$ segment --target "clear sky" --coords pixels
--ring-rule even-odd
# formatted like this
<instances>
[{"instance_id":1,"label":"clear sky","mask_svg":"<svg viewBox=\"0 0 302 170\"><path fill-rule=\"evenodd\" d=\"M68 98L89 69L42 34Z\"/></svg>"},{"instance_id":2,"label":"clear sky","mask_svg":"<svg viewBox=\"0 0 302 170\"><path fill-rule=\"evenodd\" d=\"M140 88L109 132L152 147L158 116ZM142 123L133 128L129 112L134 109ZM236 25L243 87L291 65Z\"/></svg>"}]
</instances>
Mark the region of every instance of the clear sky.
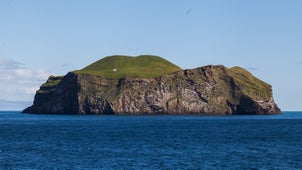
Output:
<instances>
[{"instance_id":1,"label":"clear sky","mask_svg":"<svg viewBox=\"0 0 302 170\"><path fill-rule=\"evenodd\" d=\"M228 67L239 66L245 68L256 76L272 85L275 100L282 110L302 110L302 9L302 0L297 0L0 0L0 110L20 108L32 103L35 91L45 81L49 75L64 75L69 71L80 69L102 57L117 54L132 55L149 54L158 55L178 65L184 69L193 68L210 64L222 64ZM10 101L18 101L13 105L9 105Z\"/></svg>"}]
</instances>

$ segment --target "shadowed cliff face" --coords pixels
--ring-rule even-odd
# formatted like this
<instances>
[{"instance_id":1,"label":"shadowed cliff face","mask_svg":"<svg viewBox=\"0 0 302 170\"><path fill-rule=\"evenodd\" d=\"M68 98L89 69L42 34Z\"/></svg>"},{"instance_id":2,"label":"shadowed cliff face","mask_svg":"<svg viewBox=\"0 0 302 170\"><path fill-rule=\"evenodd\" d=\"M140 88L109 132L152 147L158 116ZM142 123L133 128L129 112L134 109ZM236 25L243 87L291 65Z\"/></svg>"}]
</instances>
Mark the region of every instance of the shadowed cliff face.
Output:
<instances>
[{"instance_id":1,"label":"shadowed cliff face","mask_svg":"<svg viewBox=\"0 0 302 170\"><path fill-rule=\"evenodd\" d=\"M138 115L145 114L180 114L184 115L188 114L209 115L213 114L217 115L234 114L273 114L282 112L273 101L271 86L253 76L248 72L242 68L236 67L229 69L220 65L218 66L207 66L188 70L180 71L155 78L141 78L125 77L118 79L110 79L95 75L70 73L63 77L50 77L48 81L37 91L33 105L22 112L27 113L82 114L133 114Z\"/></svg>"}]
</instances>

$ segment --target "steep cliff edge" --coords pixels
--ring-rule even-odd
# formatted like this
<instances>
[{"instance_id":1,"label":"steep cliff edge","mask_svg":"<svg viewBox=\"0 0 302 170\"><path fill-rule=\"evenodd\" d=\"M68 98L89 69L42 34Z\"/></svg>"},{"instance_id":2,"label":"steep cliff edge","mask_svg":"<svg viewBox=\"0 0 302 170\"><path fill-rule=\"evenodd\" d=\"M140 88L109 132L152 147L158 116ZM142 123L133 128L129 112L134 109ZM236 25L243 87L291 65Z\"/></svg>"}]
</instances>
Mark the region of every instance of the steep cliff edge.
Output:
<instances>
[{"instance_id":1,"label":"steep cliff edge","mask_svg":"<svg viewBox=\"0 0 302 170\"><path fill-rule=\"evenodd\" d=\"M118 64L113 65L109 63L106 64L106 72L97 72L97 66L103 61L99 61L92 67L88 67L81 70L69 73L63 77L57 77L51 76L46 83L42 85L36 94L33 105L22 112L27 113L69 114L133 114L137 115L146 114L188 114L209 115L213 114L217 115L236 114L275 114L282 113L275 103L272 96L272 89L270 85L258 79L247 71L239 67L227 68L221 65L212 65L186 70L182 70L178 67L170 63L166 63L167 69L157 68L161 66L152 61L152 58L161 63L161 59L153 56L145 56L150 65L140 68L133 66L138 69L129 74L127 70L131 68L131 60L128 68ZM136 72L142 68L146 70L156 66L158 71L155 70L151 75L147 72ZM113 75L119 71L121 74Z\"/></svg>"}]
</instances>

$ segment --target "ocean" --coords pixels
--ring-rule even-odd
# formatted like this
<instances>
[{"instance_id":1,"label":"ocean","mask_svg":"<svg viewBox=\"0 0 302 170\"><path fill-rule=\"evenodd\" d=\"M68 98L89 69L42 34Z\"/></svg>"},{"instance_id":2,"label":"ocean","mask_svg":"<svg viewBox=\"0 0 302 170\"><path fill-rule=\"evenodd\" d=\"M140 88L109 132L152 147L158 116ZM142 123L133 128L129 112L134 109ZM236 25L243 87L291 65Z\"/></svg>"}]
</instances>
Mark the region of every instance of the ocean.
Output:
<instances>
[{"instance_id":1,"label":"ocean","mask_svg":"<svg viewBox=\"0 0 302 170\"><path fill-rule=\"evenodd\" d=\"M40 115L22 114L18 112L9 112L1 111L0 116L0 169L24 169L28 170L53 169L63 170L68 169L76 170L89 169L302 169L302 112L285 112L281 115L259 116L87 116L65 115Z\"/></svg>"}]
</instances>

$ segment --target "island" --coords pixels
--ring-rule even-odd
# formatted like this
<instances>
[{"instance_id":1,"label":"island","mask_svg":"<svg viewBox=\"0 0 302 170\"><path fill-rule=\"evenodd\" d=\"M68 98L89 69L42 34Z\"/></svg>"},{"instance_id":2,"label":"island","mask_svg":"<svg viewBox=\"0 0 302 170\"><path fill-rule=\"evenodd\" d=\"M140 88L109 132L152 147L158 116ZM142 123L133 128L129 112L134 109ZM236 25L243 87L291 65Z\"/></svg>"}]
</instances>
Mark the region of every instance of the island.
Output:
<instances>
[{"instance_id":1,"label":"island","mask_svg":"<svg viewBox=\"0 0 302 170\"><path fill-rule=\"evenodd\" d=\"M230 68L220 65L209 65L192 69L182 69L176 65L158 56L144 55L134 57L130 56L115 55L106 57L99 60L80 70L76 70L68 73L64 76L50 76L46 82L36 92L33 105L23 110L23 113L42 114L60 114L99 115L113 114L116 115L247 115L280 114L281 111L274 101L272 93L272 86L254 76L246 70L237 66Z\"/></svg>"}]
</instances>

